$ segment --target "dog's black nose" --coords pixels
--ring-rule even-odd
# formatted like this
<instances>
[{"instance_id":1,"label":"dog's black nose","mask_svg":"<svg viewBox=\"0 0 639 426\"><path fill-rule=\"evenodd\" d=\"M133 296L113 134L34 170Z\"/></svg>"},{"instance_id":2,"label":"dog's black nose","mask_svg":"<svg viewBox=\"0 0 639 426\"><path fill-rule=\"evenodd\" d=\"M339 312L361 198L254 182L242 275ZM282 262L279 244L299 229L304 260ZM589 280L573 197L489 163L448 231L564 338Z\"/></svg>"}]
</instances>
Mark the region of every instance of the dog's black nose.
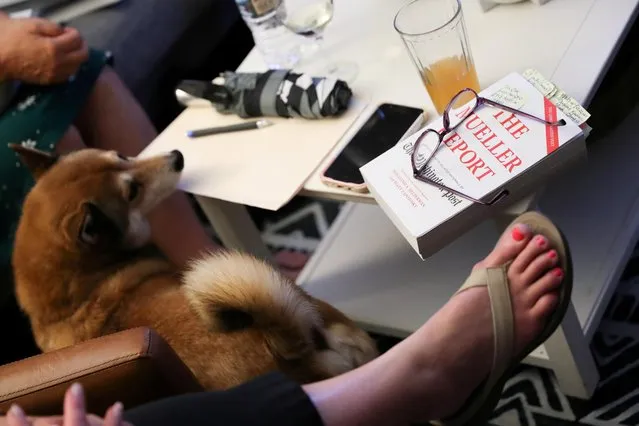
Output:
<instances>
[{"instance_id":1,"label":"dog's black nose","mask_svg":"<svg viewBox=\"0 0 639 426\"><path fill-rule=\"evenodd\" d=\"M181 172L183 170L184 166L184 159L183 155L180 151L176 150L172 150L174 151L171 151L172 166L173 170L177 172Z\"/></svg>"}]
</instances>

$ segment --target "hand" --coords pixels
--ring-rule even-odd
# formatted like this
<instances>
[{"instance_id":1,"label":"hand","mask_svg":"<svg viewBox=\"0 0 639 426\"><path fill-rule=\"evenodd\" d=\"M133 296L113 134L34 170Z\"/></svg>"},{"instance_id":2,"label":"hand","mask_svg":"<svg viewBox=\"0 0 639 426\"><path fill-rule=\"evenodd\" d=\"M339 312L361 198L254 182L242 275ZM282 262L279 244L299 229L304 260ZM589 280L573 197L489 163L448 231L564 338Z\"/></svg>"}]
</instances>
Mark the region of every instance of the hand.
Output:
<instances>
[{"instance_id":1,"label":"hand","mask_svg":"<svg viewBox=\"0 0 639 426\"><path fill-rule=\"evenodd\" d=\"M50 84L63 82L76 73L81 64L88 59L88 47L77 30L70 28L64 28L52 22L37 18L31 19L9 19L0 24L0 80L7 79L13 79L35 84Z\"/></svg>"},{"instance_id":2,"label":"hand","mask_svg":"<svg viewBox=\"0 0 639 426\"><path fill-rule=\"evenodd\" d=\"M133 426L122 420L122 403L117 403L110 407L107 412L104 419L91 415L86 415L84 394L82 388L79 384L75 384L66 391L64 402L64 412L63 416L46 417L27 417L21 408L16 405L12 406L6 417L0 417L0 426Z\"/></svg>"}]
</instances>

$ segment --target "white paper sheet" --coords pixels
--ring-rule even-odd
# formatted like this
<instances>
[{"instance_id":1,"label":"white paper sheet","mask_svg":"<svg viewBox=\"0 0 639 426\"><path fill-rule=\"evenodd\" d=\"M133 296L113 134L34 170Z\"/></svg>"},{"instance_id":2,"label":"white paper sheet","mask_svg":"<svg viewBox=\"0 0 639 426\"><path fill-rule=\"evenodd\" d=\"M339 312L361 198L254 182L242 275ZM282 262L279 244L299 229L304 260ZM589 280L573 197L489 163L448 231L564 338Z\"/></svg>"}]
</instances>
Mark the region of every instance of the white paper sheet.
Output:
<instances>
[{"instance_id":1,"label":"white paper sheet","mask_svg":"<svg viewBox=\"0 0 639 426\"><path fill-rule=\"evenodd\" d=\"M270 210L277 210L292 198L359 116L366 105L365 101L354 97L350 107L341 117L318 120L268 118L276 124L262 129L215 135L193 139L186 137L187 130L234 124L244 121L236 116L219 115L212 107L193 107L186 110L140 155L144 156L179 149L185 157L185 168L179 187L186 192Z\"/></svg>"}]
</instances>

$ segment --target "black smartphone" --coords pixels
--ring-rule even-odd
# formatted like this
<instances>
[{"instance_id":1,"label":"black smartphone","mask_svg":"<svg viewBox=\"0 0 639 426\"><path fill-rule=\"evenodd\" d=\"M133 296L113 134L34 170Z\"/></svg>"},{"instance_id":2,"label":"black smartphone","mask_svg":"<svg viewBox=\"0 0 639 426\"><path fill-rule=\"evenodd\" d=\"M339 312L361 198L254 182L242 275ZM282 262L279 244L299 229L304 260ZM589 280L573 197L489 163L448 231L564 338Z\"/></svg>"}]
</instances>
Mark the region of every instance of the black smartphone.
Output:
<instances>
[{"instance_id":1,"label":"black smartphone","mask_svg":"<svg viewBox=\"0 0 639 426\"><path fill-rule=\"evenodd\" d=\"M394 146L404 137L417 130L423 123L424 112L420 109L396 104L384 103L377 108L340 153L322 174L321 179L327 185L349 189L361 192L366 192L366 187L359 169L363 166Z\"/></svg>"}]
</instances>

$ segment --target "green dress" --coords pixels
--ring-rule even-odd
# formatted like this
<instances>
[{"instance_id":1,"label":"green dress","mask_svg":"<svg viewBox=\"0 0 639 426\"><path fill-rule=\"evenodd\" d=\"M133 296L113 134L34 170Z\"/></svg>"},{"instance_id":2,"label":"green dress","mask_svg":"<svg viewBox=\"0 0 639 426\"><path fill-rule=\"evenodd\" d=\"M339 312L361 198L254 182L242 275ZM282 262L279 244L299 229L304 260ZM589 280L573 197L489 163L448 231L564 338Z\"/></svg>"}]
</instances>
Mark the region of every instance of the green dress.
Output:
<instances>
[{"instance_id":1,"label":"green dress","mask_svg":"<svg viewBox=\"0 0 639 426\"><path fill-rule=\"evenodd\" d=\"M4 288L10 268L11 256L14 237L24 198L34 183L33 178L12 150L7 145L11 143L24 145L47 151L52 151L74 122L90 95L97 79L105 66L111 62L111 54L91 49L89 58L80 68L78 72L65 83L47 86L21 84L10 104L0 114L0 303L8 289Z\"/></svg>"}]
</instances>

